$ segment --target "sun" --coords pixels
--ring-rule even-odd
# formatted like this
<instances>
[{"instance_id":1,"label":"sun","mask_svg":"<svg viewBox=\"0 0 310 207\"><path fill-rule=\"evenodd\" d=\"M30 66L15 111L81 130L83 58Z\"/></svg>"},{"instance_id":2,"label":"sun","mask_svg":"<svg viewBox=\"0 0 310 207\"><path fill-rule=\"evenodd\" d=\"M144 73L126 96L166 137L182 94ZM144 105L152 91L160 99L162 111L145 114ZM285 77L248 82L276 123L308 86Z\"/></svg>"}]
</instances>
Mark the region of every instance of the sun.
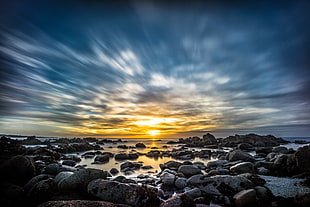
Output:
<instances>
[{"instance_id":1,"label":"sun","mask_svg":"<svg viewBox=\"0 0 310 207\"><path fill-rule=\"evenodd\" d=\"M159 134L161 132L158 130L151 130L147 132L149 133L148 134L152 135L150 136L155 136Z\"/></svg>"}]
</instances>

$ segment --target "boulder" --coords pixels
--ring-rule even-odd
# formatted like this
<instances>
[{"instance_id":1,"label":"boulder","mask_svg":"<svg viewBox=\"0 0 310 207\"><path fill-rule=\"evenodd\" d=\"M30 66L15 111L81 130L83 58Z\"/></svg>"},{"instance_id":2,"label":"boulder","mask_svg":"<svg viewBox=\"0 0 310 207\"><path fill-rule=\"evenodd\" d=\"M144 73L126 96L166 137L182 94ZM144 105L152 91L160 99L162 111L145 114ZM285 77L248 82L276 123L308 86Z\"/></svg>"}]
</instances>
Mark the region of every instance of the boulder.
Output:
<instances>
[{"instance_id":1,"label":"boulder","mask_svg":"<svg viewBox=\"0 0 310 207\"><path fill-rule=\"evenodd\" d=\"M247 153L240 150L236 150L234 151L233 151L229 153L228 152L227 158L230 162L235 161L241 160L242 161L246 161L253 162L255 160L254 157Z\"/></svg>"},{"instance_id":2,"label":"boulder","mask_svg":"<svg viewBox=\"0 0 310 207\"><path fill-rule=\"evenodd\" d=\"M215 145L217 144L217 140L214 135L213 135L209 133L206 134L202 136L204 137L202 138L203 142L207 145Z\"/></svg>"},{"instance_id":3,"label":"boulder","mask_svg":"<svg viewBox=\"0 0 310 207\"><path fill-rule=\"evenodd\" d=\"M146 148L146 145L143 143L138 143L134 146L136 146L136 148Z\"/></svg>"},{"instance_id":4,"label":"boulder","mask_svg":"<svg viewBox=\"0 0 310 207\"><path fill-rule=\"evenodd\" d=\"M181 165L178 169L178 173L182 173L185 177L190 177L197 174L201 174L201 171L197 166L193 165Z\"/></svg>"},{"instance_id":5,"label":"boulder","mask_svg":"<svg viewBox=\"0 0 310 207\"><path fill-rule=\"evenodd\" d=\"M296 166L300 172L307 171L309 172L310 170L310 145L308 145L297 149L296 153L294 154L296 165Z\"/></svg>"},{"instance_id":6,"label":"boulder","mask_svg":"<svg viewBox=\"0 0 310 207\"><path fill-rule=\"evenodd\" d=\"M45 174L42 174L38 175L29 180L24 187L25 192L27 192L36 184L43 180L46 180L52 177L51 175Z\"/></svg>"},{"instance_id":7,"label":"boulder","mask_svg":"<svg viewBox=\"0 0 310 207\"><path fill-rule=\"evenodd\" d=\"M273 147L272 152L285 154L289 152L289 151L286 147L280 146L274 148Z\"/></svg>"},{"instance_id":8,"label":"boulder","mask_svg":"<svg viewBox=\"0 0 310 207\"><path fill-rule=\"evenodd\" d=\"M32 201L34 201L34 203L39 203L43 201L45 201L52 197L53 195L57 190L57 186L55 180L51 178L50 178L46 180L43 180L34 185L29 191L27 195L30 199Z\"/></svg>"},{"instance_id":9,"label":"boulder","mask_svg":"<svg viewBox=\"0 0 310 207\"><path fill-rule=\"evenodd\" d=\"M110 158L109 154L105 154L103 155L97 155L94 160L100 162L105 163L103 162L108 162Z\"/></svg>"},{"instance_id":10,"label":"boulder","mask_svg":"<svg viewBox=\"0 0 310 207\"><path fill-rule=\"evenodd\" d=\"M100 201L84 200L70 200L66 201L49 201L41 204L37 207L66 207L64 206L72 207L70 206L79 207L129 207L131 206L120 204L116 204L104 201Z\"/></svg>"},{"instance_id":11,"label":"boulder","mask_svg":"<svg viewBox=\"0 0 310 207\"><path fill-rule=\"evenodd\" d=\"M59 191L64 192L69 192L73 191L78 192L82 192L86 191L88 183L91 181L95 179L102 178L107 178L108 174L108 172L97 169L87 168L89 169L80 169L70 176L63 179L58 183L58 187Z\"/></svg>"},{"instance_id":12,"label":"boulder","mask_svg":"<svg viewBox=\"0 0 310 207\"><path fill-rule=\"evenodd\" d=\"M64 179L69 177L70 176L74 174L73 172L68 171L65 171L58 173L55 178L55 182L58 184L59 183Z\"/></svg>"},{"instance_id":13,"label":"boulder","mask_svg":"<svg viewBox=\"0 0 310 207\"><path fill-rule=\"evenodd\" d=\"M8 180L15 184L18 184L23 185L33 177L35 176L35 167L33 161L25 156L18 155L13 157L4 163L1 170L1 174L6 178L7 182Z\"/></svg>"},{"instance_id":14,"label":"boulder","mask_svg":"<svg viewBox=\"0 0 310 207\"><path fill-rule=\"evenodd\" d=\"M178 194L176 195L171 197L162 203L161 203L160 207L178 207L182 206L191 207L195 207L195 205L192 198L189 196L185 194Z\"/></svg>"},{"instance_id":15,"label":"boulder","mask_svg":"<svg viewBox=\"0 0 310 207\"><path fill-rule=\"evenodd\" d=\"M111 174L114 175L118 174L119 172L119 170L115 168L112 168L110 171Z\"/></svg>"},{"instance_id":16,"label":"boulder","mask_svg":"<svg viewBox=\"0 0 310 207\"><path fill-rule=\"evenodd\" d=\"M186 187L187 185L187 179L185 178L177 178L175 181L175 187L179 189L182 189Z\"/></svg>"},{"instance_id":17,"label":"boulder","mask_svg":"<svg viewBox=\"0 0 310 207\"><path fill-rule=\"evenodd\" d=\"M230 167L230 171L233 172L238 173L236 174L247 173L255 173L255 171L254 164L253 164L250 162L241 162L243 163L239 163Z\"/></svg>"},{"instance_id":18,"label":"boulder","mask_svg":"<svg viewBox=\"0 0 310 207\"><path fill-rule=\"evenodd\" d=\"M74 160L65 160L62 162L63 165L67 165L73 167L77 164L76 163Z\"/></svg>"},{"instance_id":19,"label":"boulder","mask_svg":"<svg viewBox=\"0 0 310 207\"><path fill-rule=\"evenodd\" d=\"M135 184L126 184L114 181L109 181L101 179L97 179L90 182L88 186L88 193L102 200L112 202L124 204L140 207L145 206L159 206L159 200L157 196L157 190L154 188L149 188L146 186L142 186Z\"/></svg>"},{"instance_id":20,"label":"boulder","mask_svg":"<svg viewBox=\"0 0 310 207\"><path fill-rule=\"evenodd\" d=\"M176 177L175 175L167 172L164 172L160 177L160 179L162 182L164 186L173 186L175 181Z\"/></svg>"},{"instance_id":21,"label":"boulder","mask_svg":"<svg viewBox=\"0 0 310 207\"><path fill-rule=\"evenodd\" d=\"M114 158L116 159L114 160L122 160L129 159L129 155L125 153L118 153L120 154L116 154Z\"/></svg>"},{"instance_id":22,"label":"boulder","mask_svg":"<svg viewBox=\"0 0 310 207\"><path fill-rule=\"evenodd\" d=\"M220 144L223 146L230 147L235 147L239 144L243 143L247 143L252 145L255 147L269 147L278 146L283 143L289 143L280 138L277 138L271 135L263 136L262 136L255 134L248 134L246 135L240 135L230 136L226 138L222 139Z\"/></svg>"},{"instance_id":23,"label":"boulder","mask_svg":"<svg viewBox=\"0 0 310 207\"><path fill-rule=\"evenodd\" d=\"M182 164L181 162L173 161L169 161L163 164L160 164L161 171L162 170L164 170L168 168L168 169L173 170L178 170L178 169Z\"/></svg>"},{"instance_id":24,"label":"boulder","mask_svg":"<svg viewBox=\"0 0 310 207\"><path fill-rule=\"evenodd\" d=\"M198 188L194 188L190 190L185 192L185 194L193 198L196 198L201 196L201 194L202 194L200 189Z\"/></svg>"},{"instance_id":25,"label":"boulder","mask_svg":"<svg viewBox=\"0 0 310 207\"><path fill-rule=\"evenodd\" d=\"M211 161L207 163L207 168L216 168L224 165L228 163L228 161L226 160L217 160L215 161Z\"/></svg>"},{"instance_id":26,"label":"boulder","mask_svg":"<svg viewBox=\"0 0 310 207\"><path fill-rule=\"evenodd\" d=\"M243 190L234 195L233 198L234 202L236 207L244 207L249 206L255 203L256 201L256 191L253 189L249 189L247 190Z\"/></svg>"}]
</instances>

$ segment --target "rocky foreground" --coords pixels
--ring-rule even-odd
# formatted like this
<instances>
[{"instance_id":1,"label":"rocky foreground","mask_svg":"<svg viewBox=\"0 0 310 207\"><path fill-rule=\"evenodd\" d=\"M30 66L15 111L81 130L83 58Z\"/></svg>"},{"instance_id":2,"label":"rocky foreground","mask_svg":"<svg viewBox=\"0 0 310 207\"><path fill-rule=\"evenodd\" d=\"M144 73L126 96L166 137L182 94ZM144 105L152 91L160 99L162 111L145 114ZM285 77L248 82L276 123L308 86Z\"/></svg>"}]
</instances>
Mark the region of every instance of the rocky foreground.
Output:
<instances>
[{"instance_id":1,"label":"rocky foreground","mask_svg":"<svg viewBox=\"0 0 310 207\"><path fill-rule=\"evenodd\" d=\"M206 134L202 138L192 137L176 141L183 145L172 150L162 151L153 149L146 153L124 153L114 154L103 151L101 145L112 140L98 140L93 138L72 140L68 139L59 139L60 145L55 147L52 142L46 142L47 147L24 148L24 144L39 145L43 143L33 136L23 141L12 140L6 137L0 138L0 186L0 206L28 206L51 207L75 206L80 207L96 206L101 207L112 206L132 206L169 207L186 206L190 207L225 206L245 207L250 206L264 207L291 206L310 206L310 145L302 147L297 150L288 149L279 145L287 142L282 139L271 136L261 136L253 134L232 136L222 139L216 139L212 134ZM138 156L147 156L151 157L168 156L176 159L160 165L161 171L153 177L146 175L140 175L136 179L123 176L116 176L119 171L126 173L141 168L150 168L134 161ZM78 165L81 158L74 155L67 156L66 153L90 151L81 155L103 164L112 157L124 161L120 168L107 171L100 170ZM191 162L194 157L209 158L216 155L217 160L209 162ZM134 146L119 145L118 148L145 148L144 143L139 143ZM193 151L190 147L200 147L200 151ZM221 149L226 147L231 147L229 153ZM215 151L207 150L211 148L218 150Z\"/></svg>"}]
</instances>

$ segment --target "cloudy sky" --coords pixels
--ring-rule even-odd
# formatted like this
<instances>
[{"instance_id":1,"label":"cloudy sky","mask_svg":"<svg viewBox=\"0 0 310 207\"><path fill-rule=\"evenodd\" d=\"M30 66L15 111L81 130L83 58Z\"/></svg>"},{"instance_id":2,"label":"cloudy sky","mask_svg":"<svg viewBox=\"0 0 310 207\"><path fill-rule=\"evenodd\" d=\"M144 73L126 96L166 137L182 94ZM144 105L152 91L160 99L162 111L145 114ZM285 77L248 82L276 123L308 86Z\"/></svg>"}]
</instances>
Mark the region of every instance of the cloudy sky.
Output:
<instances>
[{"instance_id":1,"label":"cloudy sky","mask_svg":"<svg viewBox=\"0 0 310 207\"><path fill-rule=\"evenodd\" d=\"M306 1L277 2L253 1L215 1L218 3L195 1L191 3L173 1L169 4L162 1L124 1L120 3L99 3L95 1L6 1L1 1L0 14L0 133L51 136L147 137L183 137L211 132L217 136L225 136L237 133L243 134L252 132L262 134L273 134L277 136L310 136L310 3Z\"/></svg>"}]
</instances>

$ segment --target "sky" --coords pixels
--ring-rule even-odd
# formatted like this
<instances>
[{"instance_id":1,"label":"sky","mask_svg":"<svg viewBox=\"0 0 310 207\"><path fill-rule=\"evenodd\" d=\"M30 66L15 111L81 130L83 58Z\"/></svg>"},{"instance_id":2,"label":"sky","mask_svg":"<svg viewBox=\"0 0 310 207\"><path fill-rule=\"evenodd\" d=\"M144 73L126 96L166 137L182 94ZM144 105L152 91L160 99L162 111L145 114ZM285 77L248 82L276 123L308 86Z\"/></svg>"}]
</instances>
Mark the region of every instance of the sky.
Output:
<instances>
[{"instance_id":1,"label":"sky","mask_svg":"<svg viewBox=\"0 0 310 207\"><path fill-rule=\"evenodd\" d=\"M217 1L168 1L103 1L49 1L3 0L0 5L0 133L47 136L78 137L92 136L103 137L146 137L150 138L200 136L208 132L220 137L236 134L259 133L285 137L294 136L310 136L310 1Z\"/></svg>"}]
</instances>

